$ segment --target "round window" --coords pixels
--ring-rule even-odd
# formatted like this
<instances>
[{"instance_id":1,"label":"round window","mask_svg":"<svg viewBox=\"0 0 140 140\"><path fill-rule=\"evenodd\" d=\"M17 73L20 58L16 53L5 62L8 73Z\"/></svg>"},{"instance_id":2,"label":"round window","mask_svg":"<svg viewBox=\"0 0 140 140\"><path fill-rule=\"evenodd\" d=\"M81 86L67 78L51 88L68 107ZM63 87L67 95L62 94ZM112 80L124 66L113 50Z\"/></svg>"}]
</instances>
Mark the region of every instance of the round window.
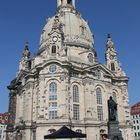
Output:
<instances>
[{"instance_id":1,"label":"round window","mask_svg":"<svg viewBox=\"0 0 140 140\"><path fill-rule=\"evenodd\" d=\"M55 73L56 71L56 66L57 65L54 64L50 65L49 70L51 73Z\"/></svg>"}]
</instances>

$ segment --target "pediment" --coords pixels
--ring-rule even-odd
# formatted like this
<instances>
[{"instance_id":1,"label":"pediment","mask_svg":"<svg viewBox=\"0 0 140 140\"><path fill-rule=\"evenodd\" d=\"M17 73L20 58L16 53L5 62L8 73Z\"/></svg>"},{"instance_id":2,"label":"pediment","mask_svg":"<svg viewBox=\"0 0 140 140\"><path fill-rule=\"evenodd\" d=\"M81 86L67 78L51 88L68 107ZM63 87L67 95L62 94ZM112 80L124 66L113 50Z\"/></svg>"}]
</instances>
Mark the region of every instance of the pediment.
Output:
<instances>
[{"instance_id":1,"label":"pediment","mask_svg":"<svg viewBox=\"0 0 140 140\"><path fill-rule=\"evenodd\" d=\"M50 34L48 35L52 37L53 36L59 36L59 38L62 34L63 33L59 31L61 30L56 29L55 31L54 29L50 31L52 32L48 33Z\"/></svg>"},{"instance_id":2,"label":"pediment","mask_svg":"<svg viewBox=\"0 0 140 140\"><path fill-rule=\"evenodd\" d=\"M115 75L108 69L103 65L101 64L98 64L85 68L85 70L91 71L95 73L98 71L102 72L105 77L115 77Z\"/></svg>"},{"instance_id":3,"label":"pediment","mask_svg":"<svg viewBox=\"0 0 140 140\"><path fill-rule=\"evenodd\" d=\"M61 41L62 37L63 39L62 33L58 32L60 31L55 30L53 31L48 35L50 36L49 43L53 43L53 44Z\"/></svg>"}]
</instances>

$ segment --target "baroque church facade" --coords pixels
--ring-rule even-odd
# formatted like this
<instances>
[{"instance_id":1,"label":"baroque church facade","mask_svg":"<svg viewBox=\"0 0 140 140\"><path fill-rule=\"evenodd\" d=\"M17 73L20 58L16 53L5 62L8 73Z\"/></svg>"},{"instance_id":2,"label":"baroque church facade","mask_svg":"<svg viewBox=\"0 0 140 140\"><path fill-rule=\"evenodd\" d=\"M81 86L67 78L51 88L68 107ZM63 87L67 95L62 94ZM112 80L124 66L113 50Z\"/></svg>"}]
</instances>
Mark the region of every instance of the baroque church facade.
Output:
<instances>
[{"instance_id":1,"label":"baroque church facade","mask_svg":"<svg viewBox=\"0 0 140 140\"><path fill-rule=\"evenodd\" d=\"M9 96L9 114L10 112L9 123L7 129L7 140L44 140L44 136L53 132L65 125L75 131L87 134L87 140L100 140L101 131L107 133L108 111L107 101L111 95L118 105L118 118L119 124L124 140L133 140L128 101L129 101L128 94L128 78L118 62L117 53L110 35L108 34L105 54L106 64L100 64L97 58L97 55L94 46L94 38L88 24L77 11L75 7L75 0L57 0L57 10L55 14L52 18L49 18L41 34L40 43L40 47L36 56L30 59L30 52L27 44L26 43L22 58L19 65L19 70L14 81L13 79L8 87L10 91Z\"/></svg>"}]
</instances>

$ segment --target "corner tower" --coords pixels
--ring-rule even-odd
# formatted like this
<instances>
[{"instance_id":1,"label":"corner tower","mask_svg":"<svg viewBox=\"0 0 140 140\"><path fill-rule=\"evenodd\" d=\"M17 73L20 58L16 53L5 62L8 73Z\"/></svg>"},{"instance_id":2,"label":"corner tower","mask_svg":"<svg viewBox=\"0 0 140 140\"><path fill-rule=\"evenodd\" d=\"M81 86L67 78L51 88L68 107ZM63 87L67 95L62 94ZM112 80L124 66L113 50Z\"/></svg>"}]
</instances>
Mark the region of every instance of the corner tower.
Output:
<instances>
[{"instance_id":1,"label":"corner tower","mask_svg":"<svg viewBox=\"0 0 140 140\"><path fill-rule=\"evenodd\" d=\"M105 55L106 63L107 68L112 71L112 72L118 76L126 76L126 75L123 71L121 67L119 61L118 63L117 52L115 49L114 42L113 42L110 34L108 34L107 38L106 51Z\"/></svg>"}]
</instances>

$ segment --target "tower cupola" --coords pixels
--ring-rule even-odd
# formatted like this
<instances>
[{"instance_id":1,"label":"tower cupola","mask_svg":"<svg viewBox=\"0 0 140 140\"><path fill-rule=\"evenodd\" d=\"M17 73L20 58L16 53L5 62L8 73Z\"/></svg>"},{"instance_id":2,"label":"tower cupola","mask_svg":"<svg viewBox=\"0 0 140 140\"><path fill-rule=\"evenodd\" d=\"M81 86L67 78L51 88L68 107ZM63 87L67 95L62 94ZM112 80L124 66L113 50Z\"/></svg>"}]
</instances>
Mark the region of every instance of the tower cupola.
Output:
<instances>
[{"instance_id":1,"label":"tower cupola","mask_svg":"<svg viewBox=\"0 0 140 140\"><path fill-rule=\"evenodd\" d=\"M125 76L125 74L122 69L120 63L118 61L117 55L117 51L115 49L114 42L113 42L110 34L108 34L106 47L106 51L105 55L106 63L107 68L112 71L112 72L118 76Z\"/></svg>"},{"instance_id":2,"label":"tower cupola","mask_svg":"<svg viewBox=\"0 0 140 140\"><path fill-rule=\"evenodd\" d=\"M29 67L30 53L28 45L28 42L26 42L24 52L23 50L22 58L20 62L19 69L19 71L23 70L27 70Z\"/></svg>"}]
</instances>

